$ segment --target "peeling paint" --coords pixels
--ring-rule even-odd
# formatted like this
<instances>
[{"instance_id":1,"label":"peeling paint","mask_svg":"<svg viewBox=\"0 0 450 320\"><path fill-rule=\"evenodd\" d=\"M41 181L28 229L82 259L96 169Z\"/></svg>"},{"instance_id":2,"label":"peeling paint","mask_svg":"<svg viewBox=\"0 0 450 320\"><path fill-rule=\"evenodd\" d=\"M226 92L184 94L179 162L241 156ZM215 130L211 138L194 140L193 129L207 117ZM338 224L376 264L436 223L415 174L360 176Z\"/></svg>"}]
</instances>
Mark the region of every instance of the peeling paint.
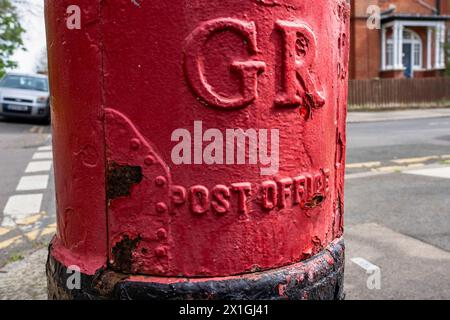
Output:
<instances>
[{"instance_id":1,"label":"peeling paint","mask_svg":"<svg viewBox=\"0 0 450 320\"><path fill-rule=\"evenodd\" d=\"M51 256L48 261L47 266L49 281L49 299L104 299L131 300L143 300L152 299L161 301L178 299L191 300L286 300L311 299L320 300L343 299L344 246L342 240L337 240L312 259L285 268L277 269L268 272L220 278L207 278L159 277L139 275L128 276L124 274L101 270L94 277L81 274L82 290L69 290L66 285L69 275L68 270Z\"/></svg>"},{"instance_id":2,"label":"peeling paint","mask_svg":"<svg viewBox=\"0 0 450 320\"><path fill-rule=\"evenodd\" d=\"M305 205L305 207L310 209L315 208L323 204L326 198L323 194L315 194Z\"/></svg>"},{"instance_id":3,"label":"peeling paint","mask_svg":"<svg viewBox=\"0 0 450 320\"><path fill-rule=\"evenodd\" d=\"M112 298L114 293L115 288L118 283L125 280L129 276L111 271L107 271L100 273L100 275L94 279L92 284L94 289L97 291L102 298Z\"/></svg>"},{"instance_id":4,"label":"peeling paint","mask_svg":"<svg viewBox=\"0 0 450 320\"><path fill-rule=\"evenodd\" d=\"M113 269L119 270L124 273L132 273L133 254L140 241L142 240L141 235L133 239L128 236L129 235L124 235L122 240L115 245L112 249L112 254L113 258L112 265Z\"/></svg>"},{"instance_id":5,"label":"peeling paint","mask_svg":"<svg viewBox=\"0 0 450 320\"><path fill-rule=\"evenodd\" d=\"M116 163L112 163L108 166L107 175L107 196L108 200L112 200L117 198L130 196L132 186L140 183L143 179L142 168L138 166L126 166L120 165Z\"/></svg>"}]
</instances>

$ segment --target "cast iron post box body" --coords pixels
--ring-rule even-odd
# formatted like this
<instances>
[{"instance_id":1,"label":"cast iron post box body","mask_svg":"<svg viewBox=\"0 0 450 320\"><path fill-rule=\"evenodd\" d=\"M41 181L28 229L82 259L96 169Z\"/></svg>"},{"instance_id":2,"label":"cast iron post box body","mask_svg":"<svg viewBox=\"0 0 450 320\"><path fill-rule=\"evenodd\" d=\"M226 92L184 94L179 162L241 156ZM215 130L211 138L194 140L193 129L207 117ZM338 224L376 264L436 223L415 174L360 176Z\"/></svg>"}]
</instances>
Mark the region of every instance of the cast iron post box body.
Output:
<instances>
[{"instance_id":1,"label":"cast iron post box body","mask_svg":"<svg viewBox=\"0 0 450 320\"><path fill-rule=\"evenodd\" d=\"M349 21L349 6L345 0L251 0L133 1L47 0L45 5L50 69L58 227L57 235L52 242L48 268L50 298L177 298L335 299L341 297L343 268L343 215ZM82 287L70 289L66 285L74 265L83 276ZM68 28L68 19L77 19L68 8L75 5L80 8L80 28Z\"/></svg>"}]
</instances>

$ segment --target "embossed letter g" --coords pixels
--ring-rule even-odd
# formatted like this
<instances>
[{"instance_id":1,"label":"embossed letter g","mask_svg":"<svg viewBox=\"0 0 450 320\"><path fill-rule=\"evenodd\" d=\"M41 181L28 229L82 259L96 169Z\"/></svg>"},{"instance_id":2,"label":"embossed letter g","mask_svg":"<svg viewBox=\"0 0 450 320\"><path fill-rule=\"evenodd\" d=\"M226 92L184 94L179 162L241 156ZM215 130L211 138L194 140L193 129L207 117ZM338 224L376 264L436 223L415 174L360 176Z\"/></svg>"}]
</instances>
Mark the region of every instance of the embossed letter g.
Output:
<instances>
[{"instance_id":1,"label":"embossed letter g","mask_svg":"<svg viewBox=\"0 0 450 320\"><path fill-rule=\"evenodd\" d=\"M256 29L254 22L247 22L230 18L224 18L207 21L203 23L193 31L186 41L184 66L187 77L196 94L208 104L215 107L227 109L235 109L244 107L253 102L257 97L258 74L265 70L266 64L260 61L236 61L231 64L230 69L240 74L242 86L241 96L237 98L227 98L216 93L208 83L204 75L204 70L202 59L202 50L207 42L214 34L225 31L231 31L242 37L248 46L248 50L250 54L257 54Z\"/></svg>"}]
</instances>

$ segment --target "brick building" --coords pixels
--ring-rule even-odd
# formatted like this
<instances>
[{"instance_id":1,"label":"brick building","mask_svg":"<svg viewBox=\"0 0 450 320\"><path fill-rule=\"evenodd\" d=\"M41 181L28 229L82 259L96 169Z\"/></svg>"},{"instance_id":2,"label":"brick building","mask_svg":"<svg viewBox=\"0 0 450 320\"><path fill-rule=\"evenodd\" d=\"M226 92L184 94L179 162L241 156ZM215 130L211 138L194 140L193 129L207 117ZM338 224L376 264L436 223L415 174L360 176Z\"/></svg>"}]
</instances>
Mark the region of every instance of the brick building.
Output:
<instances>
[{"instance_id":1,"label":"brick building","mask_svg":"<svg viewBox=\"0 0 450 320\"><path fill-rule=\"evenodd\" d=\"M443 75L446 68L446 61L445 54L448 41L447 32L450 20L450 0L351 0L352 7L351 20L351 52L350 79L393 78L418 77L431 77ZM381 19L377 28L372 29L368 28L368 16L372 15L378 7Z\"/></svg>"}]
</instances>

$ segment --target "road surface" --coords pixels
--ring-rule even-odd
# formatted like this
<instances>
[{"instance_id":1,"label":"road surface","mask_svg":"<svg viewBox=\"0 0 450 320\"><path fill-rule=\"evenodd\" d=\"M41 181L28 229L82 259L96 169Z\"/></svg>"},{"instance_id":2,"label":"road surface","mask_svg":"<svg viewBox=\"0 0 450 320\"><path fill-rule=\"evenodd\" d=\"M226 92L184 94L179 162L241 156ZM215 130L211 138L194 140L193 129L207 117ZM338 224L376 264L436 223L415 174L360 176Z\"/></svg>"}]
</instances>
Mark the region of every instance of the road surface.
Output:
<instances>
[{"instance_id":1,"label":"road surface","mask_svg":"<svg viewBox=\"0 0 450 320\"><path fill-rule=\"evenodd\" d=\"M347 299L450 299L450 117L442 118L356 123L350 124L348 130L348 161L346 183L346 238L347 248L346 285Z\"/></svg>"}]
</instances>

